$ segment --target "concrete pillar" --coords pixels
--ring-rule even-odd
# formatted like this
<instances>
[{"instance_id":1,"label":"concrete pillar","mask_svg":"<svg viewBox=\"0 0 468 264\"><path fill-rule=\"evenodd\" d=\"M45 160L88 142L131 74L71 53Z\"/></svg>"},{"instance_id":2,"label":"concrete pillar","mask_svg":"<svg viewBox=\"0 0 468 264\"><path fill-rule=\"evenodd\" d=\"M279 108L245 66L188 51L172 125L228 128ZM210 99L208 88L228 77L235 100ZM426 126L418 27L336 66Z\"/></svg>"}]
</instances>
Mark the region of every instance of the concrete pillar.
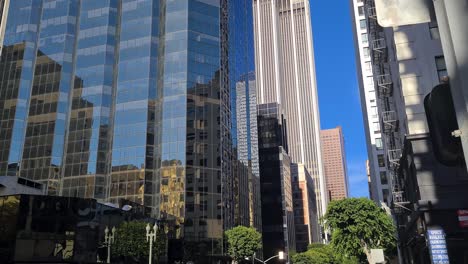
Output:
<instances>
[{"instance_id":1,"label":"concrete pillar","mask_svg":"<svg viewBox=\"0 0 468 264\"><path fill-rule=\"evenodd\" d=\"M461 137L465 160L468 161L468 51L467 47L468 41L468 0L433 0L437 19L447 68L450 80L452 94L459 127L462 133Z\"/></svg>"}]
</instances>

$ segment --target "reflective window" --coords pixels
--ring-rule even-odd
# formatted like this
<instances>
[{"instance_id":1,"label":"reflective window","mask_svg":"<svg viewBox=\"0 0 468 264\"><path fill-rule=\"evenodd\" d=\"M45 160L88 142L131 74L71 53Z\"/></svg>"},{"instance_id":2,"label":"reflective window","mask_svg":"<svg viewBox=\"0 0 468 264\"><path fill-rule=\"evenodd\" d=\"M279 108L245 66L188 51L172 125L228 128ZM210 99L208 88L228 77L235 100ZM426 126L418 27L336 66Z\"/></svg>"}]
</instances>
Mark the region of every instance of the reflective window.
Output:
<instances>
[{"instance_id":1,"label":"reflective window","mask_svg":"<svg viewBox=\"0 0 468 264\"><path fill-rule=\"evenodd\" d=\"M378 156L377 154L378 162L379 167L385 167L385 160L384 155L380 154Z\"/></svg>"},{"instance_id":2,"label":"reflective window","mask_svg":"<svg viewBox=\"0 0 468 264\"><path fill-rule=\"evenodd\" d=\"M360 29L364 30L365 29L367 28L366 20L364 19L362 20L360 20Z\"/></svg>"},{"instance_id":3,"label":"reflective window","mask_svg":"<svg viewBox=\"0 0 468 264\"><path fill-rule=\"evenodd\" d=\"M384 185L388 184L387 173L385 171L381 171L380 174L380 176L381 184Z\"/></svg>"},{"instance_id":4,"label":"reflective window","mask_svg":"<svg viewBox=\"0 0 468 264\"><path fill-rule=\"evenodd\" d=\"M438 76L440 81L442 82L444 78L448 76L448 74L446 65L445 61L444 56L438 56L434 58L436 59L435 60Z\"/></svg>"}]
</instances>

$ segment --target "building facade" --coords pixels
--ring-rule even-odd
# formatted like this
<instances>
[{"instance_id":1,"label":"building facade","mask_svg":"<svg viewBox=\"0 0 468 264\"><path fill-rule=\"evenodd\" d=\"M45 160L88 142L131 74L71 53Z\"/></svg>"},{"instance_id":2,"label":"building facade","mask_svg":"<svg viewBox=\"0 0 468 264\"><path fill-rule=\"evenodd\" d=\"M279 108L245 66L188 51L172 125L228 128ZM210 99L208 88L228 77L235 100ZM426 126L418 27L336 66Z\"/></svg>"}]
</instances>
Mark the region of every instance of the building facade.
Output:
<instances>
[{"instance_id":1,"label":"building facade","mask_svg":"<svg viewBox=\"0 0 468 264\"><path fill-rule=\"evenodd\" d=\"M302 164L291 163L291 172L292 186L294 210L294 216L296 247L296 252L306 252L309 244L318 243L322 240L320 227L318 223L318 218L314 182L306 167Z\"/></svg>"},{"instance_id":2,"label":"building facade","mask_svg":"<svg viewBox=\"0 0 468 264\"><path fill-rule=\"evenodd\" d=\"M319 206L319 215L323 214L327 204L321 152L320 133L320 125L316 84L311 21L309 1L303 0L283 0L279 1L263 0L255 0L253 3L256 71L257 83L257 102L261 104L276 102L283 107L285 116L288 123L287 128L287 136L289 147L289 153L293 161L305 164L315 181L317 199Z\"/></svg>"},{"instance_id":3,"label":"building facade","mask_svg":"<svg viewBox=\"0 0 468 264\"><path fill-rule=\"evenodd\" d=\"M383 8L383 2L375 0L351 1L357 18L362 18L354 24L356 28L366 27L369 46L369 59L373 72L374 92L377 97L377 109L383 142L384 158L389 189L379 187L375 182L383 178L371 174L373 186L372 192L377 202L387 202L392 209L398 232L401 263L435 263L433 257L438 256L442 259L450 258L450 263L463 262L467 260L466 244L467 234L458 215L459 211L468 206L466 196L466 173L465 165L445 165L436 157L435 142L428 125L428 114L425 110L425 104L430 99L434 87L444 88L438 85L444 81L447 74L438 25L432 9L430 22L382 28L379 23L379 17L376 11L377 3ZM438 232L440 239L439 243L443 241L442 252L433 246L433 232ZM365 55L365 51L359 49L361 58ZM377 197L382 190L383 200ZM363 40L356 32L358 42ZM449 103L443 109L451 107ZM361 74L363 71L363 64L361 64ZM387 197L384 192L392 194ZM390 10L385 15L391 14Z\"/></svg>"},{"instance_id":4,"label":"building facade","mask_svg":"<svg viewBox=\"0 0 468 264\"><path fill-rule=\"evenodd\" d=\"M100 203L94 199L90 199L23 194L4 196L0 197L0 221L2 225L0 232L0 258L3 263L34 262L43 263L66 262L84 263L88 262L95 263L99 258L102 262L107 256L107 248L104 241L106 227L110 228L119 226L122 222L134 220L145 221L152 225L156 219L149 218L143 206L133 206L130 212ZM120 261L112 256L112 262Z\"/></svg>"},{"instance_id":5,"label":"building facade","mask_svg":"<svg viewBox=\"0 0 468 264\"><path fill-rule=\"evenodd\" d=\"M383 202L388 202L391 189L390 187L389 174L386 164L382 126L380 120L378 106L378 97L376 93L373 64L371 58L372 42L369 41L369 34L368 21L375 18L367 16L366 7L363 0L351 0L351 6L352 28L353 28L356 53L356 60L362 112L364 121L368 157L367 166L370 177L370 198L378 203ZM391 57L393 49L387 51Z\"/></svg>"},{"instance_id":6,"label":"building facade","mask_svg":"<svg viewBox=\"0 0 468 264\"><path fill-rule=\"evenodd\" d=\"M349 196L349 182L346 164L345 145L343 132L341 127L331 129L321 130L322 152L325 171L325 175L327 184L327 192L329 196L329 200L338 200L350 197Z\"/></svg>"},{"instance_id":7,"label":"building facade","mask_svg":"<svg viewBox=\"0 0 468 264\"><path fill-rule=\"evenodd\" d=\"M253 55L244 55L252 38L242 36L251 25L248 21L239 29L234 22L251 20L251 1L234 1L94 0L22 0L8 1L9 5L4 11L6 20L2 54L0 61L0 110L1 114L0 143L0 174L41 183L47 194L95 199L115 203L123 198L150 207L154 216L166 220L172 227L169 233L170 239L181 239L189 249L183 251L187 258L208 262L216 256L224 254L223 231L234 226L234 191L236 156L235 102L236 84L242 76L254 70Z\"/></svg>"},{"instance_id":8,"label":"building facade","mask_svg":"<svg viewBox=\"0 0 468 264\"><path fill-rule=\"evenodd\" d=\"M259 157L258 148L257 109L255 81L255 72L251 72L240 77L239 81L236 82L236 99L235 103L236 123L235 121L237 137L237 158L243 165L248 168L248 176L249 186L248 191L250 196L249 200L250 214L250 225L261 231L261 215L260 184ZM245 189L245 185L240 187Z\"/></svg>"},{"instance_id":9,"label":"building facade","mask_svg":"<svg viewBox=\"0 0 468 264\"><path fill-rule=\"evenodd\" d=\"M266 258L277 255L279 251L285 252L286 258L289 262L291 252L295 250L295 237L291 174L291 160L287 153L287 147L285 135L286 127L284 116L281 112L281 108L277 103L258 104L258 125L259 145L260 167L260 185L262 201L262 224L263 256ZM280 260L275 259L276 263L281 263Z\"/></svg>"}]
</instances>

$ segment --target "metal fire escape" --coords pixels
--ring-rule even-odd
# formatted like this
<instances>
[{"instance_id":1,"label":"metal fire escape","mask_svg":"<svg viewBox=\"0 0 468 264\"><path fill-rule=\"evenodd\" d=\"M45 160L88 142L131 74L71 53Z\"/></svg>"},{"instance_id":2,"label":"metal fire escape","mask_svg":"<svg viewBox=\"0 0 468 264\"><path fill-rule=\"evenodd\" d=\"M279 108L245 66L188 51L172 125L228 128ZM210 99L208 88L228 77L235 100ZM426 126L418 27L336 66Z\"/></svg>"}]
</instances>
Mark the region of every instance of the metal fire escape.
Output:
<instances>
[{"instance_id":1,"label":"metal fire escape","mask_svg":"<svg viewBox=\"0 0 468 264\"><path fill-rule=\"evenodd\" d=\"M374 4L374 0L366 0L364 5L366 10L369 41L370 45L370 49L373 67L374 80L379 106L379 111L381 119L381 126L383 131L387 153L387 159L388 173L390 177L392 185L392 196L394 205L394 211L398 214L407 202L404 196L404 191L400 183L398 176L399 165L402 154L399 127L398 115L395 108L395 104L393 100L393 92L394 86L389 62L387 41L385 37L384 29L378 24L377 19L376 9Z\"/></svg>"}]
</instances>

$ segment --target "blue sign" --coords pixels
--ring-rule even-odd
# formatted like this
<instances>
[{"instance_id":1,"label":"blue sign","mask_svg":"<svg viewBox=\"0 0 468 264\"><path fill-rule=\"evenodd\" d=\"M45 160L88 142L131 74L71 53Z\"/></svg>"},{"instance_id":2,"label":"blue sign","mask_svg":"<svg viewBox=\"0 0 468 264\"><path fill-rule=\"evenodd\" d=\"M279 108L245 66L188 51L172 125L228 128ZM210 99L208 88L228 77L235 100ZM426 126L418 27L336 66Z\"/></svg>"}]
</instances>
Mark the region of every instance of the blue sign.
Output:
<instances>
[{"instance_id":1,"label":"blue sign","mask_svg":"<svg viewBox=\"0 0 468 264\"><path fill-rule=\"evenodd\" d=\"M433 264L448 264L450 263L449 259L444 231L441 229L431 229L427 231L427 235L429 243L429 249L432 261Z\"/></svg>"}]
</instances>

